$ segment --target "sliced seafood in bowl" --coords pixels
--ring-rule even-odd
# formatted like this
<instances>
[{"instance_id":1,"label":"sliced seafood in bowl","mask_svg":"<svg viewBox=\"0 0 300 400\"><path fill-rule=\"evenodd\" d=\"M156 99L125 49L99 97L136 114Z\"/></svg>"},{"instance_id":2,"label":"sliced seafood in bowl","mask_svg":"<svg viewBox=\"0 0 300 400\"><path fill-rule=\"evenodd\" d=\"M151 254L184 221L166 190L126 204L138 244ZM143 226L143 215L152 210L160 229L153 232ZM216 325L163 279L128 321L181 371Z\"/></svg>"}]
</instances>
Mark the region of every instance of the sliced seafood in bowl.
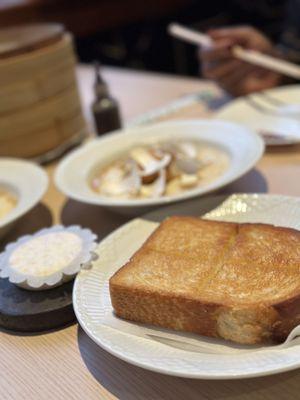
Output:
<instances>
[{"instance_id":1,"label":"sliced seafood in bowl","mask_svg":"<svg viewBox=\"0 0 300 400\"><path fill-rule=\"evenodd\" d=\"M161 169L158 173L156 179L155 177L154 181L146 184L143 184L140 189L140 196L146 198L151 198L160 197L165 193L166 187L166 174L165 169Z\"/></svg>"},{"instance_id":2,"label":"sliced seafood in bowl","mask_svg":"<svg viewBox=\"0 0 300 400\"><path fill-rule=\"evenodd\" d=\"M138 165L140 175L144 184L150 183L157 178L161 170L165 168L170 164L171 160L171 155L168 153L162 151L162 149L151 147L148 148L144 147L134 147L129 153L129 157Z\"/></svg>"},{"instance_id":3,"label":"sliced seafood in bowl","mask_svg":"<svg viewBox=\"0 0 300 400\"><path fill-rule=\"evenodd\" d=\"M60 162L55 175L55 182L59 189L68 196L76 200L107 207L121 213L135 215L165 204L184 200L205 194L220 188L238 178L251 169L263 154L264 146L262 139L254 132L242 126L228 122L212 120L183 120L121 130L93 140L70 153Z\"/></svg>"},{"instance_id":4,"label":"sliced seafood in bowl","mask_svg":"<svg viewBox=\"0 0 300 400\"><path fill-rule=\"evenodd\" d=\"M198 142L190 140L181 140L176 143L170 141L160 142L146 146L139 145L132 148L126 153L121 155L121 160L119 158L104 166L101 166L92 173L91 183L92 189L103 196L122 198L152 198L178 194L183 191L189 190L201 184L203 180L203 172L213 164L215 168L210 170L210 177L212 180L220 175L228 168L229 162L229 156L220 150ZM202 151L205 146L205 152Z\"/></svg>"},{"instance_id":5,"label":"sliced seafood in bowl","mask_svg":"<svg viewBox=\"0 0 300 400\"><path fill-rule=\"evenodd\" d=\"M98 193L104 196L122 198L129 198L133 197L137 195L140 189L142 181L137 168L136 164L130 159L118 161L106 167L102 170L100 175L96 174L92 177L91 184L92 188Z\"/></svg>"}]
</instances>

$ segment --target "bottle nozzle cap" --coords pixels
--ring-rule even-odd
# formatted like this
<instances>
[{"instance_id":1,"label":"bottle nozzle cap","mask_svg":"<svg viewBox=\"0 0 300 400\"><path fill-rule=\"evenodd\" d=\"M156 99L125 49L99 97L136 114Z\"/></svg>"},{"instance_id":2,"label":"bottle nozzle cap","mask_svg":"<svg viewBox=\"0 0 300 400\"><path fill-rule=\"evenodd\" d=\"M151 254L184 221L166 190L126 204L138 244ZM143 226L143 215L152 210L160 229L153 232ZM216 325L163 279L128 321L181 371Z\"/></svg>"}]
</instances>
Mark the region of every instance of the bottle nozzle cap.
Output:
<instances>
[{"instance_id":1,"label":"bottle nozzle cap","mask_svg":"<svg viewBox=\"0 0 300 400\"><path fill-rule=\"evenodd\" d=\"M99 83L106 83L103 80L103 79L100 72L100 66L101 66L99 61L95 61L94 63L96 79L96 84Z\"/></svg>"},{"instance_id":2,"label":"bottle nozzle cap","mask_svg":"<svg viewBox=\"0 0 300 400\"><path fill-rule=\"evenodd\" d=\"M108 90L107 85L103 79L101 75L100 68L100 63L97 61L94 62L94 63L96 79L95 78L95 83L94 88L95 86L95 92L97 96L98 97L102 97L108 95Z\"/></svg>"}]
</instances>

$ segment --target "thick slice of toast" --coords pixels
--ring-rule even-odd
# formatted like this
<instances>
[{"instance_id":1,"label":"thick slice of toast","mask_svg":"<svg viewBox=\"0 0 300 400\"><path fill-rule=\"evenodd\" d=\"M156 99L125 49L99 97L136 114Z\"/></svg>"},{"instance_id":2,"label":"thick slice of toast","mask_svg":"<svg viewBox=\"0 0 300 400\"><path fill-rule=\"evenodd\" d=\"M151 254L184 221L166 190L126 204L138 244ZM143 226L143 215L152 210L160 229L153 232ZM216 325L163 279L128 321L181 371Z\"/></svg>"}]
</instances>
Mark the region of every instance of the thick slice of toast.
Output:
<instances>
[{"instance_id":1,"label":"thick slice of toast","mask_svg":"<svg viewBox=\"0 0 300 400\"><path fill-rule=\"evenodd\" d=\"M211 221L189 217L172 217L165 220L133 256L110 280L110 291L113 308L118 316L130 320L209 336L225 338L240 343L250 344L284 340L292 328L300 323L300 232L292 229L276 227L262 224L240 224Z\"/></svg>"}]
</instances>

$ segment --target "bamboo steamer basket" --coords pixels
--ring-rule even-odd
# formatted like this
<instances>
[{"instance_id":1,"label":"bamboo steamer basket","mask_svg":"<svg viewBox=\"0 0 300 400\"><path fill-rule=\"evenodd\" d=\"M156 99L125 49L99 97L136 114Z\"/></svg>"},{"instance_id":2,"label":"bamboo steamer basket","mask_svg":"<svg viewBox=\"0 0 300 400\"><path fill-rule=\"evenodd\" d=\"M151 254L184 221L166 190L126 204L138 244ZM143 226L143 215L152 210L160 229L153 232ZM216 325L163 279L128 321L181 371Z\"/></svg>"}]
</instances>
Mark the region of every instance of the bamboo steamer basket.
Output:
<instances>
[{"instance_id":1,"label":"bamboo steamer basket","mask_svg":"<svg viewBox=\"0 0 300 400\"><path fill-rule=\"evenodd\" d=\"M28 158L49 159L49 154L57 156L69 146L83 139L86 133L86 125L82 113L75 73L76 59L73 48L71 35L65 32L60 25L47 24L45 25L32 25L9 29L0 31L0 156L15 156Z\"/></svg>"}]
</instances>

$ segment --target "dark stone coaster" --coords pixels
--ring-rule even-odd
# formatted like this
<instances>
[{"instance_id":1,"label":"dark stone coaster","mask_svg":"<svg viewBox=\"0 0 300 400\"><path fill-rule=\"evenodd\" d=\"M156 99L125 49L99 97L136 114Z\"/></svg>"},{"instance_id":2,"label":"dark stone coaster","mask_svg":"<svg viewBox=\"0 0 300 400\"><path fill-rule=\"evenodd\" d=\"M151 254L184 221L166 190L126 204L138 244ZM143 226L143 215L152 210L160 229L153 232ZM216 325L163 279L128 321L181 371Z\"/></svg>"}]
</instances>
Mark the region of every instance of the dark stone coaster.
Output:
<instances>
[{"instance_id":1,"label":"dark stone coaster","mask_svg":"<svg viewBox=\"0 0 300 400\"><path fill-rule=\"evenodd\" d=\"M73 281L64 284L56 288L44 291L29 291L22 289L11 283L6 279L0 279L0 326L5 329L22 332L38 332L62 327L71 323L76 320L72 304L72 297Z\"/></svg>"}]
</instances>

